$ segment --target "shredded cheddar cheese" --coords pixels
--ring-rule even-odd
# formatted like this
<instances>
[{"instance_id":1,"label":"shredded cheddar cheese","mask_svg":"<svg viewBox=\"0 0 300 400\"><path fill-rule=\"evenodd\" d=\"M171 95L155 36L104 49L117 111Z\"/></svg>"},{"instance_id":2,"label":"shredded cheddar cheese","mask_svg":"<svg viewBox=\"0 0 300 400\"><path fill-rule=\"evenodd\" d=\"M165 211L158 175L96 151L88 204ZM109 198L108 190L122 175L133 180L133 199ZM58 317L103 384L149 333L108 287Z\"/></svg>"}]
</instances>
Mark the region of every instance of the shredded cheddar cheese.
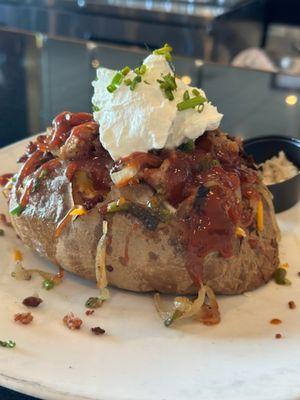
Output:
<instances>
[{"instance_id":1,"label":"shredded cheddar cheese","mask_svg":"<svg viewBox=\"0 0 300 400\"><path fill-rule=\"evenodd\" d=\"M19 252L21 251L17 249L15 250L14 251L14 261L18 262L23 261L23 257L21 252Z\"/></svg>"},{"instance_id":2,"label":"shredded cheddar cheese","mask_svg":"<svg viewBox=\"0 0 300 400\"><path fill-rule=\"evenodd\" d=\"M57 226L54 234L55 238L59 237L61 235L62 231L66 226L72 219L72 218L87 214L87 210L85 210L83 206L79 205L81 206L75 206L71 208L68 212L62 219L58 224Z\"/></svg>"},{"instance_id":3,"label":"shredded cheddar cheese","mask_svg":"<svg viewBox=\"0 0 300 400\"><path fill-rule=\"evenodd\" d=\"M258 201L257 210L257 227L259 232L262 232L264 228L263 213L263 203L261 199Z\"/></svg>"},{"instance_id":4,"label":"shredded cheddar cheese","mask_svg":"<svg viewBox=\"0 0 300 400\"><path fill-rule=\"evenodd\" d=\"M236 228L235 232L237 236L241 237L245 237L247 236L245 230L240 227L236 227Z\"/></svg>"},{"instance_id":5,"label":"shredded cheddar cheese","mask_svg":"<svg viewBox=\"0 0 300 400\"><path fill-rule=\"evenodd\" d=\"M69 213L70 216L79 216L87 214L87 210L82 206L78 206L78 207L71 209Z\"/></svg>"}]
</instances>

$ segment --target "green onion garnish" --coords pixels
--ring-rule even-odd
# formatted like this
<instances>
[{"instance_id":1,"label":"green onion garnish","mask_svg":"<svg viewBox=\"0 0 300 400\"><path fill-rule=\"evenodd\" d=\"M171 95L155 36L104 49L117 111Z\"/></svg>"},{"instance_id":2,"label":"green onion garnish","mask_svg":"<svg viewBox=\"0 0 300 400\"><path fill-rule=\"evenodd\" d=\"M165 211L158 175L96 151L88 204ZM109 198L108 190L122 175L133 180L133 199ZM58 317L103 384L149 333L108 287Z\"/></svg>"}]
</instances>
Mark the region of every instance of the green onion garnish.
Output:
<instances>
[{"instance_id":1,"label":"green onion garnish","mask_svg":"<svg viewBox=\"0 0 300 400\"><path fill-rule=\"evenodd\" d=\"M180 112L181 111L193 108L206 102L207 102L207 99L205 97L201 96L198 96L187 100L185 100L177 104L177 108Z\"/></svg>"},{"instance_id":2,"label":"green onion garnish","mask_svg":"<svg viewBox=\"0 0 300 400\"><path fill-rule=\"evenodd\" d=\"M110 85L107 86L107 90L111 93L115 91L120 84L121 84L124 77L125 76L121 73L123 72L117 72L114 76L112 80Z\"/></svg>"},{"instance_id":3,"label":"green onion garnish","mask_svg":"<svg viewBox=\"0 0 300 400\"><path fill-rule=\"evenodd\" d=\"M92 107L93 112L97 112L100 111L100 108L93 104Z\"/></svg>"},{"instance_id":4,"label":"green onion garnish","mask_svg":"<svg viewBox=\"0 0 300 400\"><path fill-rule=\"evenodd\" d=\"M98 297L91 297L86 301L85 306L86 308L93 309L99 308L102 305L103 301Z\"/></svg>"},{"instance_id":5,"label":"green onion garnish","mask_svg":"<svg viewBox=\"0 0 300 400\"><path fill-rule=\"evenodd\" d=\"M3 229L0 229L0 236L4 236L5 233Z\"/></svg>"},{"instance_id":6,"label":"green onion garnish","mask_svg":"<svg viewBox=\"0 0 300 400\"><path fill-rule=\"evenodd\" d=\"M112 93L118 88L116 86L112 85L108 85L107 88L108 92Z\"/></svg>"},{"instance_id":7,"label":"green onion garnish","mask_svg":"<svg viewBox=\"0 0 300 400\"><path fill-rule=\"evenodd\" d=\"M121 70L122 75L125 76L130 72L130 67L127 66L125 67Z\"/></svg>"},{"instance_id":8,"label":"green onion garnish","mask_svg":"<svg viewBox=\"0 0 300 400\"><path fill-rule=\"evenodd\" d=\"M141 67L136 67L134 70L137 75L141 75L145 74L146 70L147 70L147 66L143 64L142 63Z\"/></svg>"},{"instance_id":9,"label":"green onion garnish","mask_svg":"<svg viewBox=\"0 0 300 400\"><path fill-rule=\"evenodd\" d=\"M2 347L9 348L13 348L17 345L16 344L13 340L3 341L0 340L0 346Z\"/></svg>"},{"instance_id":10,"label":"green onion garnish","mask_svg":"<svg viewBox=\"0 0 300 400\"><path fill-rule=\"evenodd\" d=\"M10 210L10 214L14 216L20 216L22 212L25 209L21 206L23 205L18 204L18 205L14 207L14 208Z\"/></svg>"},{"instance_id":11,"label":"green onion garnish","mask_svg":"<svg viewBox=\"0 0 300 400\"><path fill-rule=\"evenodd\" d=\"M200 113L204 110L204 103L200 104L197 106L197 110L199 114Z\"/></svg>"},{"instance_id":12,"label":"green onion garnish","mask_svg":"<svg viewBox=\"0 0 300 400\"><path fill-rule=\"evenodd\" d=\"M132 90L132 91L136 88L137 84L141 82L141 80L142 80L140 75L137 75L132 81L131 85L130 86L130 90Z\"/></svg>"},{"instance_id":13,"label":"green onion garnish","mask_svg":"<svg viewBox=\"0 0 300 400\"><path fill-rule=\"evenodd\" d=\"M167 61L171 61L172 59L172 57L170 53L174 50L173 49L169 44L165 43L163 47L155 50L154 49L153 54L158 55L164 55Z\"/></svg>"},{"instance_id":14,"label":"green onion garnish","mask_svg":"<svg viewBox=\"0 0 300 400\"><path fill-rule=\"evenodd\" d=\"M200 96L200 92L196 89L194 88L192 91L192 93L196 96Z\"/></svg>"},{"instance_id":15,"label":"green onion garnish","mask_svg":"<svg viewBox=\"0 0 300 400\"><path fill-rule=\"evenodd\" d=\"M128 78L124 80L124 82L126 86L130 86L132 82L132 80Z\"/></svg>"},{"instance_id":16,"label":"green onion garnish","mask_svg":"<svg viewBox=\"0 0 300 400\"><path fill-rule=\"evenodd\" d=\"M49 279L45 279L42 284L43 288L47 290L49 290L53 289L54 285L54 282L53 281Z\"/></svg>"},{"instance_id":17,"label":"green onion garnish","mask_svg":"<svg viewBox=\"0 0 300 400\"><path fill-rule=\"evenodd\" d=\"M183 99L185 101L190 99L190 96L188 90L187 90L184 92Z\"/></svg>"},{"instance_id":18,"label":"green onion garnish","mask_svg":"<svg viewBox=\"0 0 300 400\"><path fill-rule=\"evenodd\" d=\"M195 150L195 144L193 140L189 140L178 147L182 151L187 152L191 152Z\"/></svg>"},{"instance_id":19,"label":"green onion garnish","mask_svg":"<svg viewBox=\"0 0 300 400\"><path fill-rule=\"evenodd\" d=\"M162 79L163 80L159 79L157 81L160 85L160 87L164 93L167 98L171 101L174 99L173 91L177 89L177 85L176 83L175 76L173 76L169 73L163 76L162 75Z\"/></svg>"}]
</instances>

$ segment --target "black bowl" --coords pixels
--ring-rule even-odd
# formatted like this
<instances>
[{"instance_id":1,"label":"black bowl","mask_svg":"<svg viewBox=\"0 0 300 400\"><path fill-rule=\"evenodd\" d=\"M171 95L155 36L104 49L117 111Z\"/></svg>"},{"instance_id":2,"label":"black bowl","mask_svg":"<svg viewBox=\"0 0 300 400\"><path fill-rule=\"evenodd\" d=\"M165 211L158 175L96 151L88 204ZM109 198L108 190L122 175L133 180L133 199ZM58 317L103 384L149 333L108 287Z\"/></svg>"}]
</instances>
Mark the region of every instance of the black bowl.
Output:
<instances>
[{"instance_id":1,"label":"black bowl","mask_svg":"<svg viewBox=\"0 0 300 400\"><path fill-rule=\"evenodd\" d=\"M244 141L244 149L246 153L252 155L256 163L259 164L276 155L282 150L290 161L300 170L300 139L286 136L263 136L261 137L257 137L250 139ZM290 208L300 200L300 172L295 176L285 181L275 184L267 185L273 196L273 201L276 213L281 212Z\"/></svg>"}]
</instances>

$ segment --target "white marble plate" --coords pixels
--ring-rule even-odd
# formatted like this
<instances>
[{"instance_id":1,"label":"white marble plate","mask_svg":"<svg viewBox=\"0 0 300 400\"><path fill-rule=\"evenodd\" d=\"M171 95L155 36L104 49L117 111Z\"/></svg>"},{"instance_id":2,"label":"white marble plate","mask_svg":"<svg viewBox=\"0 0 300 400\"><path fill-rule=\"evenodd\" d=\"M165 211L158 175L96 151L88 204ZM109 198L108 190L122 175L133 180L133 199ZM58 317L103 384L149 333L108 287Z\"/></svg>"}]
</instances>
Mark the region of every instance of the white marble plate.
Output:
<instances>
[{"instance_id":1,"label":"white marble plate","mask_svg":"<svg viewBox=\"0 0 300 400\"><path fill-rule=\"evenodd\" d=\"M86 318L84 305L86 298L98 294L94 284L68 274L62 285L48 292L41 288L41 279L37 277L28 282L15 281L11 276L13 248L19 248L24 254L25 266L55 270L52 266L24 247L12 230L5 228L6 235L0 239L0 339L14 339L18 345L13 349L0 348L0 384L44 399L67 400L89 399L102 400L163 400L218 399L227 400L254 399L258 400L277 399L283 400L300 398L300 278L297 274L300 269L300 205L278 216L283 236L281 244L281 260L290 264L289 276L292 281L292 287L281 287L272 282L251 294L219 298L222 317L221 325L209 327L191 321L184 321L171 328L165 328L156 313L150 295L140 295L117 290L112 290L112 299L92 316ZM20 326L13 322L13 314L26 310L21 300L37 291L44 301L39 308L33 310L34 322L27 326ZM23 142L0 150L0 173L16 171L15 158L22 153ZM62 317L71 310L85 321L81 331L70 331L62 324ZM102 336L93 336L88 329L99 324L108 332ZM280 318L284 323L276 326L269 324L271 318ZM294 310L289 310L287 302L294 299L298 307ZM276 340L275 333L281 333L284 339ZM1 213L5 208L5 201L1 199Z\"/></svg>"}]
</instances>

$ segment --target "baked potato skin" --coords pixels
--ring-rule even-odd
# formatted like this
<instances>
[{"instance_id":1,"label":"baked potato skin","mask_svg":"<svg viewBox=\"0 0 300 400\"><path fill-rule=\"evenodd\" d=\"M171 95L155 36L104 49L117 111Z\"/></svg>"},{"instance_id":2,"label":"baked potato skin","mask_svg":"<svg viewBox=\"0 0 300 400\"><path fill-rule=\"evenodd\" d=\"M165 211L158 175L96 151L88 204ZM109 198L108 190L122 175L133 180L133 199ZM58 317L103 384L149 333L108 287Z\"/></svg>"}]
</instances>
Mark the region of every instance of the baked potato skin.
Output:
<instances>
[{"instance_id":1,"label":"baked potato skin","mask_svg":"<svg viewBox=\"0 0 300 400\"><path fill-rule=\"evenodd\" d=\"M185 267L186 254L176 216L168 222L160 223L155 230L149 230L135 217L127 212L117 212L107 216L108 225L107 266L107 277L109 284L121 288L138 292L158 291L162 293L179 294L195 294L197 291ZM98 210L101 204L68 224L63 230L60 236L56 238L54 234L57 224L66 214L73 205L71 184L65 176L65 167L62 165L51 178L46 178L39 189L30 196L29 203L20 216L12 216L12 223L17 233L25 244L64 269L84 278L95 280L95 258L97 245L102 233L103 218ZM248 237L242 239L234 238L234 255L226 259L215 253L210 254L204 259L203 282L211 287L218 294L237 294L257 288L268 281L272 276L279 263L276 237L277 229L271 216L274 211L265 201L264 206L264 229L259 236L254 235L260 245L256 248L251 248ZM152 193L148 186L140 184L126 187L126 198L138 199L141 203L145 202ZM13 186L9 199L9 208L13 208L17 201L15 189Z\"/></svg>"}]
</instances>

